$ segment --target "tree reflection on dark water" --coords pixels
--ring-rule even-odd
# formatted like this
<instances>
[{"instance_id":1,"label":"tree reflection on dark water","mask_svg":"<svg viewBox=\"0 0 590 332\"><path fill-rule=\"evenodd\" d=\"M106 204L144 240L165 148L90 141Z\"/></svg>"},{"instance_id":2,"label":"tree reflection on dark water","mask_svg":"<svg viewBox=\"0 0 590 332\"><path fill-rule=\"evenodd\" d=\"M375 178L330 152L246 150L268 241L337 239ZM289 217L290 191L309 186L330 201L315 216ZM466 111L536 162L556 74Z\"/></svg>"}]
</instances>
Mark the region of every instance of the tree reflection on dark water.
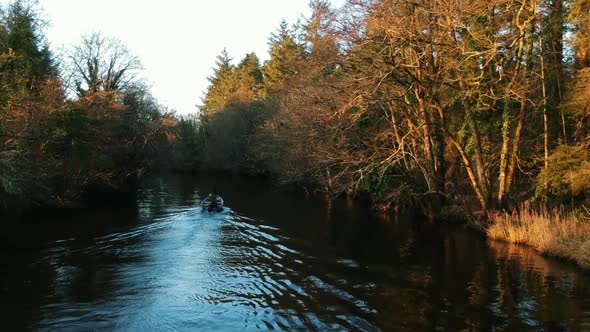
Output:
<instances>
[{"instance_id":1,"label":"tree reflection on dark water","mask_svg":"<svg viewBox=\"0 0 590 332\"><path fill-rule=\"evenodd\" d=\"M280 191L261 180L234 176L154 177L139 193L137 203L126 208L73 211L68 216L53 217L39 216L20 223L7 222L1 240L0 308L3 330L48 330L71 331L99 330L240 331L245 330L456 331L590 331L590 277L569 264L540 256L525 247L489 242L466 230L436 227L408 215L395 220L376 216L361 204L344 200L328 200L307 197L296 192ZM224 197L227 209L220 214L201 212L198 202L214 188Z\"/></svg>"}]
</instances>

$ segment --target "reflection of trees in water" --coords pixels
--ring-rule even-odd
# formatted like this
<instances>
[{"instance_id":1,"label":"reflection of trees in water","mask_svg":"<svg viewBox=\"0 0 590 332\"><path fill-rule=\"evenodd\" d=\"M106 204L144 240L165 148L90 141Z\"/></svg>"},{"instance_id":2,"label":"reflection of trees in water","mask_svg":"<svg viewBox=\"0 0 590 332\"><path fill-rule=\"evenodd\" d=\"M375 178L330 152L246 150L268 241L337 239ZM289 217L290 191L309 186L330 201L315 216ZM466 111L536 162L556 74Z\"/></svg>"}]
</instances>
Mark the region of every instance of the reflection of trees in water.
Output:
<instances>
[{"instance_id":1,"label":"reflection of trees in water","mask_svg":"<svg viewBox=\"0 0 590 332\"><path fill-rule=\"evenodd\" d=\"M139 212L142 217L150 217L164 215L170 212L172 209L187 208L195 206L200 197L207 194L199 192L195 184L195 178L188 176L157 176L145 181L138 196L138 206Z\"/></svg>"},{"instance_id":2,"label":"reflection of trees in water","mask_svg":"<svg viewBox=\"0 0 590 332\"><path fill-rule=\"evenodd\" d=\"M148 219L113 211L71 218L78 221L36 242L49 243L51 249L31 258L21 257L30 283L2 295L15 302L22 293L26 303L41 308L27 319L36 321L38 315L44 323L55 322L77 310L81 313L93 312L93 319L101 319L99 310L116 308L130 299L135 301L146 285L138 280L166 279L171 271L196 272L179 267L195 263L197 257L220 278L204 277L210 287L203 287L198 299L212 305L232 303L259 314L257 322L267 320L271 325L304 328L327 322L364 331L374 325L383 330L424 330L473 331L502 330L506 331L580 329L590 323L587 316L590 311L590 279L574 268L556 260L543 258L525 247L483 241L472 233L445 229L442 225L423 224L415 218L388 220L369 217L366 210L356 208L345 201L326 202L284 192L278 193L258 180L227 176L156 178L142 190L139 207L147 209ZM182 212L197 206L200 193L206 194L216 186L233 211L226 216L208 216L203 220L196 214ZM193 275L188 274L184 283L162 283L172 295L194 292ZM1 280L19 286L21 272L14 270ZM239 214L252 218L237 219ZM168 217L180 213L180 219ZM29 298L40 296L36 303Z\"/></svg>"},{"instance_id":3,"label":"reflection of trees in water","mask_svg":"<svg viewBox=\"0 0 590 332\"><path fill-rule=\"evenodd\" d=\"M77 315L74 309L78 305L83 309L87 304L113 300L117 295L116 290L122 287L118 282L118 266L137 263L144 258L127 253L122 249L107 244L101 245L95 241L95 232L89 230L87 234L76 232L63 235L77 235L76 238L64 236L68 240L47 240L47 244L41 243L39 248L26 251L10 251L11 260L4 256L0 256L1 261L5 263L0 281L0 310L10 315L9 319L2 322L7 331L28 330L45 320L51 321ZM124 247L142 241L139 239L130 239L119 245ZM46 249L42 249L46 245L50 246Z\"/></svg>"},{"instance_id":4,"label":"reflection of trees in water","mask_svg":"<svg viewBox=\"0 0 590 332\"><path fill-rule=\"evenodd\" d=\"M494 307L507 315L516 318L506 325L511 328L525 328L534 325L548 329L560 327L569 330L579 330L590 322L590 317L586 314L590 309L590 303L584 299L590 298L590 278L582 274L576 268L563 263L555 259L542 257L531 249L520 245L508 244L495 241L488 241L493 265L497 267L495 288L493 289Z\"/></svg>"},{"instance_id":5,"label":"reflection of trees in water","mask_svg":"<svg viewBox=\"0 0 590 332\"><path fill-rule=\"evenodd\" d=\"M1 327L7 331L21 331L34 330L42 315L42 306L45 302L47 297L53 292L53 283L49 281L54 279L55 274L54 270L43 261L37 252L31 251L23 252L8 250L2 250L0 253L0 262L2 262L2 275L0 278L0 311L4 314Z\"/></svg>"},{"instance_id":6,"label":"reflection of trees in water","mask_svg":"<svg viewBox=\"0 0 590 332\"><path fill-rule=\"evenodd\" d=\"M118 296L117 291L127 287L121 284L120 267L145 261L145 257L132 249L145 240L141 233L127 232L137 226L137 210L132 208L103 209L77 212L52 223L44 223L31 235L39 247L37 252L38 256L32 263L20 256L16 256L19 264L12 264L12 271L18 266L26 266L27 282L11 285L16 292L33 294L38 300L22 299L26 303L38 303L40 314L39 318L29 320L34 323L44 320L46 324L76 315L76 310L80 309L80 313L86 312L89 304L104 303L114 300ZM15 312L14 308L7 312Z\"/></svg>"},{"instance_id":7,"label":"reflection of trees in water","mask_svg":"<svg viewBox=\"0 0 590 332\"><path fill-rule=\"evenodd\" d=\"M485 330L505 330L509 331L538 330L552 331L571 330L580 330L589 323L590 302L585 299L590 298L589 278L574 268L555 260L543 258L527 248L496 243L487 244L467 232L453 232L441 235L409 232L412 238L399 242L401 257L399 264L395 265L376 264L368 267L368 279L376 281L375 288L362 297L379 313L374 319L384 329L432 330L438 328L455 331L464 330L480 331Z\"/></svg>"},{"instance_id":8,"label":"reflection of trees in water","mask_svg":"<svg viewBox=\"0 0 590 332\"><path fill-rule=\"evenodd\" d=\"M98 237L81 237L64 241L52 248L50 253L45 257L46 266L51 267L53 276L51 283L53 290L53 303L83 303L99 301L108 301L115 298L115 292L126 287L120 284L120 268L130 264L134 265L144 262L147 258L143 252L133 249L145 242L149 232L125 232L120 233L114 232L110 235Z\"/></svg>"}]
</instances>

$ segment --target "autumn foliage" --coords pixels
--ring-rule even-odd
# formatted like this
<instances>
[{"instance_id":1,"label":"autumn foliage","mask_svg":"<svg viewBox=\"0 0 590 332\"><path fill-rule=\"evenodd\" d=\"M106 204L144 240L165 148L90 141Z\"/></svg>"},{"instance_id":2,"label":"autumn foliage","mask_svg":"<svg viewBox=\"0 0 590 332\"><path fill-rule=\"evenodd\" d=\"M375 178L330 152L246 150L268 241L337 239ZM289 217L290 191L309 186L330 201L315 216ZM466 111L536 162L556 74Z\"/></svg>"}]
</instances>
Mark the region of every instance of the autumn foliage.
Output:
<instances>
[{"instance_id":1,"label":"autumn foliage","mask_svg":"<svg viewBox=\"0 0 590 332\"><path fill-rule=\"evenodd\" d=\"M269 59L257 65L248 54L237 67L225 51L219 56L198 124L203 146L192 168L221 169L267 174L280 181L336 194L369 194L376 206L386 209L407 206L419 206L436 214L448 206L462 206L469 212L510 208L527 199L579 203L588 197L586 158L588 151L588 36L586 26L589 20L586 1L460 1L350 0L341 8L333 8L327 1L310 1L312 14L291 27L283 22L269 40ZM243 70L246 63L253 65L252 70Z\"/></svg>"}]
</instances>

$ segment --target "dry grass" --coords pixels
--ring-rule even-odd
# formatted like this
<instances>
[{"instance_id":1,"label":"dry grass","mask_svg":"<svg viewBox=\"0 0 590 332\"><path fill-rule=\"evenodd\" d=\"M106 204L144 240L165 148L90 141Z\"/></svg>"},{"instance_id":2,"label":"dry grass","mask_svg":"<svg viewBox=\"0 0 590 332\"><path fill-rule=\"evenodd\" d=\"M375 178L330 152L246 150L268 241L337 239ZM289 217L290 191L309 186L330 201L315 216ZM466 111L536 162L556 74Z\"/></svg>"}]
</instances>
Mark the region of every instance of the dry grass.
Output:
<instances>
[{"instance_id":1,"label":"dry grass","mask_svg":"<svg viewBox=\"0 0 590 332\"><path fill-rule=\"evenodd\" d=\"M486 230L488 237L492 239L529 245L542 253L575 261L583 268L590 269L590 222L583 215L565 213L563 209L545 210L534 210L527 206L523 206L519 212L510 213L494 213L490 214L491 225Z\"/></svg>"}]
</instances>

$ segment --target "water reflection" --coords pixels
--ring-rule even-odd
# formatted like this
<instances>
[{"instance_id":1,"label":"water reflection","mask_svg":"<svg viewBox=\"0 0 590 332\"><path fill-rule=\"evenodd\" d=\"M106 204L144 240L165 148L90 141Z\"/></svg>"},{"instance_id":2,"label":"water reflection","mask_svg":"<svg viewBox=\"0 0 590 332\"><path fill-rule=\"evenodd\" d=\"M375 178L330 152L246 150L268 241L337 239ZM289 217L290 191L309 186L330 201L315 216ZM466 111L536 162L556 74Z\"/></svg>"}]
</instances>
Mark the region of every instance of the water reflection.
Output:
<instances>
[{"instance_id":1,"label":"water reflection","mask_svg":"<svg viewBox=\"0 0 590 332\"><path fill-rule=\"evenodd\" d=\"M2 235L0 261L4 272L0 278L0 307L7 330L41 330L80 331L84 330L233 331L251 330L356 331L590 331L590 281L588 275L562 262L544 258L523 247L485 241L469 231L433 226L411 217L389 220L374 216L363 207L350 201L314 199L290 192L278 192L259 180L220 176L212 177L155 178L140 192L137 205L124 209L78 213L56 223L39 223L10 229ZM197 203L214 188L222 193L228 208L221 214L202 212Z\"/></svg>"},{"instance_id":2,"label":"water reflection","mask_svg":"<svg viewBox=\"0 0 590 332\"><path fill-rule=\"evenodd\" d=\"M588 295L590 291L590 279L587 274L583 274L573 266L552 258L543 257L527 247L494 241L487 241L498 268L497 300L498 309L518 317L521 325L537 327L558 331L585 331L590 330L590 320L587 313L590 302Z\"/></svg>"}]
</instances>

